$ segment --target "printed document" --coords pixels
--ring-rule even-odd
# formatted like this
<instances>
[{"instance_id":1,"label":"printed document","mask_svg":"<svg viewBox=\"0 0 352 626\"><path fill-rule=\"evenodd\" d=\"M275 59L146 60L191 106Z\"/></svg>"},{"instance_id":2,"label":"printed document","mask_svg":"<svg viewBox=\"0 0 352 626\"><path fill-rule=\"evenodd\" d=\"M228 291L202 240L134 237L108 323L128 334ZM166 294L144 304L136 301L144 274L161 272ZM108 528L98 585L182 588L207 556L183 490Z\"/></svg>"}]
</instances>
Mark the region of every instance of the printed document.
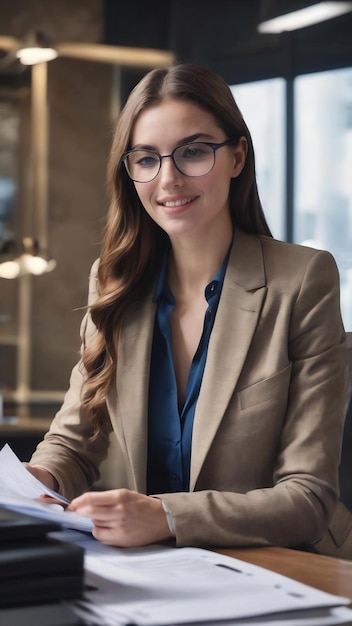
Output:
<instances>
[{"instance_id":1,"label":"printed document","mask_svg":"<svg viewBox=\"0 0 352 626\"><path fill-rule=\"evenodd\" d=\"M73 603L74 610L88 625L113 626L125 626L130 623L139 626L191 625L214 626L327 626L352 623L352 611L345 606L350 600L328 594L265 569L215 552L196 548L175 548L162 545L122 549L103 545L91 536L71 531L63 531L62 536L81 545L85 551L85 577L86 589L83 599Z\"/></svg>"},{"instance_id":2,"label":"printed document","mask_svg":"<svg viewBox=\"0 0 352 626\"><path fill-rule=\"evenodd\" d=\"M91 519L80 515L74 512L64 510L64 506L68 505L68 500L56 492L47 487L33 476L25 467L14 453L9 445L7 443L0 451L0 506L45 519L57 522L63 526L83 531L91 531L93 527ZM41 495L48 495L61 502L63 506L59 504L50 504L42 503L37 500Z\"/></svg>"}]
</instances>

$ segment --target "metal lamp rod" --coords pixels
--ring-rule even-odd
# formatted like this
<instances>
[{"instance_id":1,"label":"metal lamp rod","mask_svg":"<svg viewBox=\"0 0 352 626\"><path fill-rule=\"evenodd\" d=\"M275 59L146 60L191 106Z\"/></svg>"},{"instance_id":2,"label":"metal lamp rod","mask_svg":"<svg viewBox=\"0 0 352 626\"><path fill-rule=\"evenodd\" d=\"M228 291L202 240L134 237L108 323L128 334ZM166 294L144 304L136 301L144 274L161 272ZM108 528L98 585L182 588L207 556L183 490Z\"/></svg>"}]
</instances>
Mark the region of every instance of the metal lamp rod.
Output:
<instances>
[{"instance_id":1,"label":"metal lamp rod","mask_svg":"<svg viewBox=\"0 0 352 626\"><path fill-rule=\"evenodd\" d=\"M34 225L34 232L39 244L41 250L46 252L48 249L48 114L47 91L47 63L43 62L32 66L31 112L31 136L32 176L32 190Z\"/></svg>"}]
</instances>

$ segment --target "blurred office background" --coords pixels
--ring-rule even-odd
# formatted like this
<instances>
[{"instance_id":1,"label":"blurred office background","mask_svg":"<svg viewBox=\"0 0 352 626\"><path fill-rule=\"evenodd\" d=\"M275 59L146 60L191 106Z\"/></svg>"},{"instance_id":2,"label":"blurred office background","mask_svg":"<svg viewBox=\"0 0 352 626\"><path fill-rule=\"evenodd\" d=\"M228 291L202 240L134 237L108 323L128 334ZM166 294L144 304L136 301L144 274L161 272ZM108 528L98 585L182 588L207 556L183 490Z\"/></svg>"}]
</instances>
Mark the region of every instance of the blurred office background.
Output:
<instances>
[{"instance_id":1,"label":"blurred office background","mask_svg":"<svg viewBox=\"0 0 352 626\"><path fill-rule=\"evenodd\" d=\"M0 37L23 39L31 32L44 32L55 42L70 42L153 49L170 52L176 60L199 62L219 72L230 85L252 133L256 153L258 182L265 211L275 237L330 250L337 260L341 278L341 304L346 329L352 331L352 11L308 27L280 33L259 33L258 24L274 14L277 5L290 11L313 3L293 0L147 0L0 0ZM16 278L0 278L0 391L7 405L43 408L49 418L61 401L68 384L70 371L79 354L79 327L86 301L89 266L98 255L108 202L105 185L105 171L114 120L129 91L148 69L92 60L61 55L47 63L47 118L33 121L33 68L21 65L9 43L6 49L0 47L0 260L23 251L22 239L45 243L45 254L56 262L56 268L39 276L23 272ZM45 161L46 196L37 200L35 170L38 158ZM34 132L40 134L46 123L48 128L46 153L33 154ZM44 205L45 215L38 213L37 203Z\"/></svg>"}]
</instances>

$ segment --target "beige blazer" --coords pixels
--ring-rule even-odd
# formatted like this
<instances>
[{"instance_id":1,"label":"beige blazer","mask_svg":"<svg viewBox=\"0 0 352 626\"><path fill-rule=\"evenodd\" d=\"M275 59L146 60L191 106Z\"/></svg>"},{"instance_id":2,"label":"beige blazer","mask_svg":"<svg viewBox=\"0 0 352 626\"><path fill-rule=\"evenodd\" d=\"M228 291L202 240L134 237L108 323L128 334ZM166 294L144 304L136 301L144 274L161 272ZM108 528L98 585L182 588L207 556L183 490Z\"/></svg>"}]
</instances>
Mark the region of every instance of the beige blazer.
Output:
<instances>
[{"instance_id":1,"label":"beige blazer","mask_svg":"<svg viewBox=\"0 0 352 626\"><path fill-rule=\"evenodd\" d=\"M267 237L250 235L237 230L235 236L209 346L204 375L194 420L189 493L160 494L173 515L177 545L216 546L272 545L293 546L314 542L315 549L352 558L352 516L338 502L338 469L346 395L345 335L339 310L339 279L335 262L329 253L277 241ZM62 492L70 498L87 489L98 476L99 465L107 453L110 428L116 434L131 488L144 493L146 486L147 445L147 403L150 358L155 312L152 296L129 308L119 347L116 383L106 401L111 422L98 440L89 442L91 431L85 412L80 406L80 394L83 376L80 362L73 370L69 390L62 408L56 416L49 432L32 457L32 462L44 466L56 476ZM82 334L88 343L96 331L88 314L82 324ZM90 282L90 303L96 296L95 267Z\"/></svg>"}]
</instances>

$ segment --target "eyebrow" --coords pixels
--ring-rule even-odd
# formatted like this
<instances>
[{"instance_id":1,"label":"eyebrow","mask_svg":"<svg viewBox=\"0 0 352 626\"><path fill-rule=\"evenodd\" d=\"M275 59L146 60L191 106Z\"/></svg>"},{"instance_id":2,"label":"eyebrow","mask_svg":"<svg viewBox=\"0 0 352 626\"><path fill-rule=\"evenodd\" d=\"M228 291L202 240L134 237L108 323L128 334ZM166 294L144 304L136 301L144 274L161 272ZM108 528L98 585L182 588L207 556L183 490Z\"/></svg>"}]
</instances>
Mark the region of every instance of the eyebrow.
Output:
<instances>
[{"instance_id":1,"label":"eyebrow","mask_svg":"<svg viewBox=\"0 0 352 626\"><path fill-rule=\"evenodd\" d=\"M181 139L177 142L176 147L199 140L201 137L203 140L210 139L211 139L212 136L208 134L204 133L197 133L192 135L185 137ZM156 151L158 150L154 146L147 144L138 144L131 148L131 150L149 150Z\"/></svg>"}]
</instances>

